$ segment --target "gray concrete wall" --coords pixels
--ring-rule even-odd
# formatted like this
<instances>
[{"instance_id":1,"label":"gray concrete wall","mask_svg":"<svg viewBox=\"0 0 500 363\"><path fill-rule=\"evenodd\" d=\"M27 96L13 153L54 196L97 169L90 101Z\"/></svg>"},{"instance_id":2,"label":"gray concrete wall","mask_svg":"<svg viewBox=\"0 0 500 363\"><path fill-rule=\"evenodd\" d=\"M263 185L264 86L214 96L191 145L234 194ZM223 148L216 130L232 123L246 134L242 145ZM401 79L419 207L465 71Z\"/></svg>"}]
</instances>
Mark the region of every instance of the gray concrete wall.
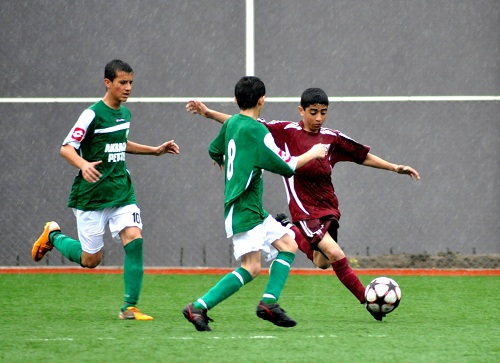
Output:
<instances>
[{"instance_id":1,"label":"gray concrete wall","mask_svg":"<svg viewBox=\"0 0 500 363\"><path fill-rule=\"evenodd\" d=\"M341 204L342 217L339 239L347 254L370 254L439 252L449 250L464 253L499 253L499 170L500 102L477 102L413 102L333 103L326 124L372 147L372 152L390 161L412 165L420 171L422 179L418 184L402 176L353 164L337 165L332 176ZM306 87L322 87L331 96L499 95L500 2L494 1L341 1L255 1L255 72L267 85L269 97L298 97ZM135 72L133 97L232 97L235 82L245 74L245 5L243 1L87 1L83 2L6 0L0 6L0 97L103 97L103 65L112 58L122 58L131 64ZM144 222L145 261L148 266L234 266L230 241L225 238L222 212L223 176L212 164L205 149L220 127L216 123L187 114L182 103L129 103L133 116L130 138L140 143L157 144L173 137L181 147L181 155L161 158L127 155L127 164L133 176ZM66 204L70 186L77 171L58 156L59 145L87 103L0 103L0 230L0 265L34 265L30 258L30 248L47 220L57 220L66 234L76 237L75 220ZM273 214L287 210L281 178L266 173L265 206ZM269 119L300 120L295 103L266 103L263 116ZM123 250L107 235L104 265L122 265ZM70 264L56 251L42 264ZM232 114L238 110L233 103L208 105ZM295 266L310 267L308 261L300 255Z\"/></svg>"}]
</instances>

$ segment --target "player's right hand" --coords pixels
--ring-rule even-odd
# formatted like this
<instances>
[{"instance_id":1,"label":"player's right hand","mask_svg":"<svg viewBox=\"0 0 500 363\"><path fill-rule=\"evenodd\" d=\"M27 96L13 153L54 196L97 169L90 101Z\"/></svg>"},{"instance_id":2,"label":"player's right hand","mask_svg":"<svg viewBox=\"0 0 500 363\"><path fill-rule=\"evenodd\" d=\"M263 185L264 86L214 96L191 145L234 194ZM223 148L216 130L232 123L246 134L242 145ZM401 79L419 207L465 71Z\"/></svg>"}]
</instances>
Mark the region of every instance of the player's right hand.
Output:
<instances>
[{"instance_id":1,"label":"player's right hand","mask_svg":"<svg viewBox=\"0 0 500 363\"><path fill-rule=\"evenodd\" d=\"M322 144L320 143L315 145L310 149L314 154L316 158L323 159L327 154L329 146L328 144Z\"/></svg>"},{"instance_id":2,"label":"player's right hand","mask_svg":"<svg viewBox=\"0 0 500 363\"><path fill-rule=\"evenodd\" d=\"M90 183L93 183L98 182L102 175L95 167L103 162L101 161L96 161L94 162L86 162L84 165L81 169L82 175L85 180Z\"/></svg>"}]
</instances>

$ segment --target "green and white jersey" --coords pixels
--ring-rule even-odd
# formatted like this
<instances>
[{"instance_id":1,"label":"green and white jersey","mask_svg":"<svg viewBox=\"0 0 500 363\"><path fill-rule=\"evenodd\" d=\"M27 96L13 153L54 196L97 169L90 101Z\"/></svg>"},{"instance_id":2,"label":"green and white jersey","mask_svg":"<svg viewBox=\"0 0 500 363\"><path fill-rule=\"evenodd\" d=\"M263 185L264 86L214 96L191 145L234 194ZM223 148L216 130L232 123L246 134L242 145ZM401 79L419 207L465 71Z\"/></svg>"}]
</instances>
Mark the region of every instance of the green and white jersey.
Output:
<instances>
[{"instance_id":1,"label":"green and white jersey","mask_svg":"<svg viewBox=\"0 0 500 363\"><path fill-rule=\"evenodd\" d=\"M84 111L64 141L63 145L69 144L75 148L84 159L91 162L96 161L103 161L95 167L102 175L101 179L95 183L86 182L80 170L73 183L68 202L69 207L87 211L136 204L133 182L125 164L125 153L131 117L131 113L126 107L122 106L117 110L110 108L101 100L94 104Z\"/></svg>"},{"instance_id":2,"label":"green and white jersey","mask_svg":"<svg viewBox=\"0 0 500 363\"><path fill-rule=\"evenodd\" d=\"M297 157L293 157L277 147L272 136L264 125L250 117L236 113L223 124L218 136L210 143L209 152L211 158L220 164L225 164L225 197L224 202L225 224L227 236L247 231L262 223L269 214L263 209L263 188L262 169L288 177L293 176L297 163Z\"/></svg>"}]
</instances>

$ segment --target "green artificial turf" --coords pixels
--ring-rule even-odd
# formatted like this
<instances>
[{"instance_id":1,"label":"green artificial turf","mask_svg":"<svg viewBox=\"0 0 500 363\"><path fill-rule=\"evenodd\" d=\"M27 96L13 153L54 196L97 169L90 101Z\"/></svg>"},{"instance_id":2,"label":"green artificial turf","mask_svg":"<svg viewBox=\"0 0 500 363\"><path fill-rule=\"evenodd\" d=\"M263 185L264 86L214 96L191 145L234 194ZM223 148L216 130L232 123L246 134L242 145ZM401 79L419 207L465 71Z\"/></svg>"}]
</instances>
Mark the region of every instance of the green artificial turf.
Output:
<instances>
[{"instance_id":1,"label":"green artificial turf","mask_svg":"<svg viewBox=\"0 0 500 363\"><path fill-rule=\"evenodd\" d=\"M210 312L212 332L198 332L183 317L181 311L184 306L200 296L220 279L221 275L145 275L139 308L155 317L155 321L124 321L117 319L123 292L122 275L34 274L0 274L0 293L2 304L2 315L0 321L0 362L301 362L492 362L500 362L500 278L495 276L454 277L392 276L401 286L403 295L401 305L381 322L376 322L334 276L311 276L291 275L280 299L280 304L299 324L293 328L280 328L256 317L255 308L265 286L267 275L262 275ZM365 285L376 276L360 276Z\"/></svg>"}]
</instances>

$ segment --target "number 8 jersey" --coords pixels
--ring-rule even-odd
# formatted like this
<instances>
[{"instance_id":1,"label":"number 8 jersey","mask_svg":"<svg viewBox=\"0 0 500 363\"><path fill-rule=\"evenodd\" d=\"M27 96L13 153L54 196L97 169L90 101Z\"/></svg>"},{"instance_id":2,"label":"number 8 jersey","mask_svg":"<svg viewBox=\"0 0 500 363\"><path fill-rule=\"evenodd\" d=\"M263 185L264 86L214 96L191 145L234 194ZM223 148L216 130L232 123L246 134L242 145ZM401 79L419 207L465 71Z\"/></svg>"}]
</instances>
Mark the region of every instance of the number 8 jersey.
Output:
<instances>
[{"instance_id":1,"label":"number 8 jersey","mask_svg":"<svg viewBox=\"0 0 500 363\"><path fill-rule=\"evenodd\" d=\"M225 184L224 207L226 233L228 238L235 234L247 231L262 223L269 214L264 210L262 201L263 193L262 169L288 177L294 175L298 157L293 157L277 147L272 136L269 131L263 124L248 116L237 114L227 120L223 125L218 135L211 143L209 147L209 156L220 165L225 164Z\"/></svg>"}]
</instances>

